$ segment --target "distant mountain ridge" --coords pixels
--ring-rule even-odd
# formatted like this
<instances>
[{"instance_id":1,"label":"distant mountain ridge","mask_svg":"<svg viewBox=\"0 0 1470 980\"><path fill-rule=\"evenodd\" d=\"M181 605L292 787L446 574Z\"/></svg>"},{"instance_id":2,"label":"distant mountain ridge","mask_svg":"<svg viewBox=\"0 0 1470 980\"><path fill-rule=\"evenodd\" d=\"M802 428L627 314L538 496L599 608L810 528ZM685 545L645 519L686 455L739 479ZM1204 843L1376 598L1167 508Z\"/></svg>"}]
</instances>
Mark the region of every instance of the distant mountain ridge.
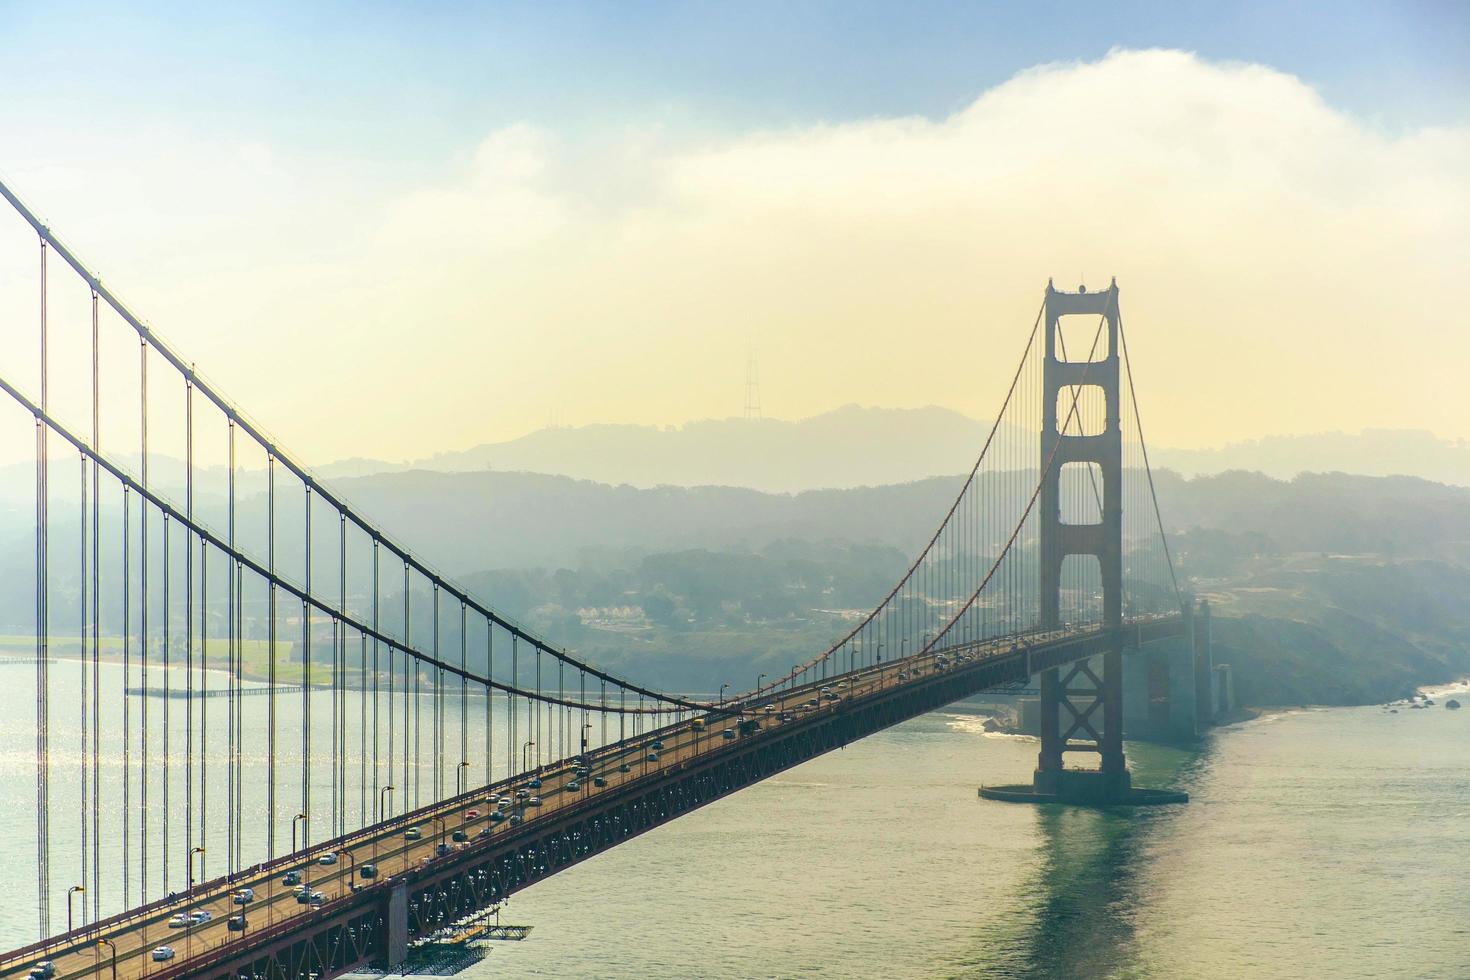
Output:
<instances>
[{"instance_id":1,"label":"distant mountain ridge","mask_svg":"<svg viewBox=\"0 0 1470 980\"><path fill-rule=\"evenodd\" d=\"M733 486L777 493L882 485L949 475L969 469L993 425L944 408L884 409L852 405L798 421L730 419L697 421L674 427L599 424L572 428L546 428L507 442L489 443L416 461L411 468L443 472L518 471L554 474L615 485ZM1034 446L1034 434L1005 423L997 433L997 451L1012 451L1019 459Z\"/></svg>"},{"instance_id":2,"label":"distant mountain ridge","mask_svg":"<svg viewBox=\"0 0 1470 980\"><path fill-rule=\"evenodd\" d=\"M945 408L891 409L850 405L798 421L729 419L695 421L676 427L605 424L541 429L512 440L483 444L402 464L356 457L313 468L321 478L350 478L415 469L443 472L533 472L643 488L658 486L729 486L779 493L885 485L966 472L990 433L991 424ZM1209 449L1152 448L1153 466L1192 476L1246 469L1287 481L1302 473L1340 472L1369 476L1405 475L1453 485L1470 486L1470 442L1441 439L1423 430L1369 430L1360 432L1275 436ZM1020 466L1032 463L1037 449L1035 432L1007 423L998 431L995 452L1012 454Z\"/></svg>"},{"instance_id":3,"label":"distant mountain ridge","mask_svg":"<svg viewBox=\"0 0 1470 980\"><path fill-rule=\"evenodd\" d=\"M1302 473L1342 472L1365 476L1411 476L1451 485L1470 486L1470 442L1445 440L1423 430L1368 429L1355 434L1337 432L1270 437L1230 444L1219 449L1160 449L1152 453L1155 466L1176 470L1186 476L1207 475L1233 470L1249 470L1278 479L1291 479Z\"/></svg>"}]
</instances>

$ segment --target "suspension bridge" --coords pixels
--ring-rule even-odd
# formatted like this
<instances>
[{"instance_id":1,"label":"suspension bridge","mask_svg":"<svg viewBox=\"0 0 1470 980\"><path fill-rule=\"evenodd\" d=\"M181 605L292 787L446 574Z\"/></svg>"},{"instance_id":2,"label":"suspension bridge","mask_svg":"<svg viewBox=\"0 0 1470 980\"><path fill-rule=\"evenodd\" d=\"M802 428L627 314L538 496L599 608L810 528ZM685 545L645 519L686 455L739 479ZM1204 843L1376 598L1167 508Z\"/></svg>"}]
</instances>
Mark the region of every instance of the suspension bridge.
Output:
<instances>
[{"instance_id":1,"label":"suspension bridge","mask_svg":"<svg viewBox=\"0 0 1470 980\"><path fill-rule=\"evenodd\" d=\"M34 857L13 856L10 874L36 879L34 941L0 957L0 975L309 978L402 964L410 945L588 857L765 778L894 724L986 690L1038 684L1042 742L1032 782L982 791L994 800L1120 804L1180 801L1181 794L1132 787L1124 755L1125 691L1138 723L1191 732L1211 715L1208 628L1179 586L1152 485L1116 283L1100 291L1045 289L984 446L905 574L847 633L782 674L734 696L703 697L661 689L654 678L621 677L534 633L451 580L321 481L130 308L7 187L0 188L18 220L1 255L15 358L0 364L0 445L27 455L24 485L3 488L27 533L6 535L7 632L28 644L0 666L9 688L34 689L34 799Z\"/></svg>"}]
</instances>

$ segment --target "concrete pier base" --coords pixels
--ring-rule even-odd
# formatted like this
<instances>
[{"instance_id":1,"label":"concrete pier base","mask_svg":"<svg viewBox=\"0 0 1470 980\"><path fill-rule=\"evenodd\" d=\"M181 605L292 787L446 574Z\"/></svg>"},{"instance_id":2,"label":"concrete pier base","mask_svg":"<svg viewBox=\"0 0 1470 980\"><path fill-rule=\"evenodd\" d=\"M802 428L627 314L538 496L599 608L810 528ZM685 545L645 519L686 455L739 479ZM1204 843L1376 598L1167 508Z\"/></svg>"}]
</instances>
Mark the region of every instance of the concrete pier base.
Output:
<instances>
[{"instance_id":1,"label":"concrete pier base","mask_svg":"<svg viewBox=\"0 0 1470 980\"><path fill-rule=\"evenodd\" d=\"M979 787L979 796L990 800L1018 803L1053 803L1088 806L1137 806L1188 802L1188 794L1178 791L1132 787L1130 774L1126 770L1120 774L1108 773L1097 770L1068 769L1054 772L1037 771L1032 785L1023 784Z\"/></svg>"}]
</instances>

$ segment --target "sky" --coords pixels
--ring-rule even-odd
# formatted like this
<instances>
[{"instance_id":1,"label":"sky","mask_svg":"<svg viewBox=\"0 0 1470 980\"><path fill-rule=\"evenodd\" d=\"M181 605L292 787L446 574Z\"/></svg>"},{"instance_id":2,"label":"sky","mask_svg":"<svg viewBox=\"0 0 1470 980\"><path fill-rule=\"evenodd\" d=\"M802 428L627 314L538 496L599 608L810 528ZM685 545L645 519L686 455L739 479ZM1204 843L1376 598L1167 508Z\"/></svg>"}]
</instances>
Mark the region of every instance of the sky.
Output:
<instances>
[{"instance_id":1,"label":"sky","mask_svg":"<svg viewBox=\"0 0 1470 980\"><path fill-rule=\"evenodd\" d=\"M350 456L408 459L519 435L548 421L665 424L741 414L748 346L757 348L765 413L795 419L853 402L902 408L936 403L981 418L994 413L1050 276L1065 288L1118 281L1146 429L1154 444L1193 448L1276 434L1399 426L1470 439L1462 372L1470 360L1470 312L1458 300L1470 259L1470 6L1455 3L863 4L149 5L0 3L0 175L164 336L287 446L314 463ZM0 315L13 324L34 320L34 236L0 214ZM0 375L34 387L34 345L26 331L0 355ZM83 332L60 323L52 363L81 354ZM53 320L86 318L53 274Z\"/></svg>"}]
</instances>

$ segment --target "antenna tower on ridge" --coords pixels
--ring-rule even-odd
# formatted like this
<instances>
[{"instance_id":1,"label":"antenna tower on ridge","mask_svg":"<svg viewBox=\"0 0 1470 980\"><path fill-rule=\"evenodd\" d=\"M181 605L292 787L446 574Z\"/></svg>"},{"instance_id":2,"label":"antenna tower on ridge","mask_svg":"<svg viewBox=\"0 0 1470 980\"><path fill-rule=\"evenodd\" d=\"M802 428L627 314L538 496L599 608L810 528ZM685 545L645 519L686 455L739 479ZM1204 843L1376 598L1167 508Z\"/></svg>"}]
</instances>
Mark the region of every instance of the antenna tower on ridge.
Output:
<instances>
[{"instance_id":1,"label":"antenna tower on ridge","mask_svg":"<svg viewBox=\"0 0 1470 980\"><path fill-rule=\"evenodd\" d=\"M760 420L762 416L760 400L757 358L753 340L748 349L747 372L745 390L744 417L748 420Z\"/></svg>"}]
</instances>

